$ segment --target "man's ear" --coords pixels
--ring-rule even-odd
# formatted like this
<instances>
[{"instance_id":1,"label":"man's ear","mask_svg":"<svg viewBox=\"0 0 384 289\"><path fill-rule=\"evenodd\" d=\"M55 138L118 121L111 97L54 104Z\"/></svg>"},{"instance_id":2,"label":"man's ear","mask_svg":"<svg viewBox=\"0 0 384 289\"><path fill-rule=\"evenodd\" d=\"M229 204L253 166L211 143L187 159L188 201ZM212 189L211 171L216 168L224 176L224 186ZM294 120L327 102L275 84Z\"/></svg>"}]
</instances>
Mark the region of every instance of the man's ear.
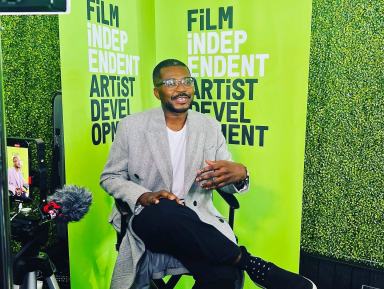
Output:
<instances>
[{"instance_id":1,"label":"man's ear","mask_svg":"<svg viewBox=\"0 0 384 289\"><path fill-rule=\"evenodd\" d=\"M156 87L154 87L153 90L155 97L160 100L159 89Z\"/></svg>"}]
</instances>

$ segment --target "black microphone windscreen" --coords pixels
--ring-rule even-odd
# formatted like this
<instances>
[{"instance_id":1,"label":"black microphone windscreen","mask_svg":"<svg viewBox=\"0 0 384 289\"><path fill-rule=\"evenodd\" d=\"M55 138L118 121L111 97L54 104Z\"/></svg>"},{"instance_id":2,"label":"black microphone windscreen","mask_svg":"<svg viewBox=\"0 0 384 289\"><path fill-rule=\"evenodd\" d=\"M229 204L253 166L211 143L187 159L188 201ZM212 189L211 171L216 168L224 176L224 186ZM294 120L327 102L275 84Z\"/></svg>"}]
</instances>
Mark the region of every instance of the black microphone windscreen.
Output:
<instances>
[{"instance_id":1,"label":"black microphone windscreen","mask_svg":"<svg viewBox=\"0 0 384 289\"><path fill-rule=\"evenodd\" d=\"M48 201L53 201L61 206L61 211L62 217L58 216L58 218L68 222L79 221L87 213L92 202L92 195L88 190L83 187L72 185L65 185L62 189L58 189L54 194L48 197Z\"/></svg>"}]
</instances>

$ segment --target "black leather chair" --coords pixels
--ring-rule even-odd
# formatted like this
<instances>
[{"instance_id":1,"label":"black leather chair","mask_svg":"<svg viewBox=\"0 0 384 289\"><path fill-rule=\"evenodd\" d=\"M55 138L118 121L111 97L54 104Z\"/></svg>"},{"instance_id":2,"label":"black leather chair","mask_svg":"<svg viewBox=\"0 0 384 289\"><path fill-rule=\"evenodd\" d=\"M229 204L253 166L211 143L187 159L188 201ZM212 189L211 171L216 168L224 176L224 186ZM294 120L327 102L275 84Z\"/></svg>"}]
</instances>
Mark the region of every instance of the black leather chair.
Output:
<instances>
[{"instance_id":1,"label":"black leather chair","mask_svg":"<svg viewBox=\"0 0 384 289\"><path fill-rule=\"evenodd\" d=\"M228 194L219 189L215 190L225 201L229 205L229 210L228 223L233 230L234 224L235 210L240 208L240 204L234 194ZM117 237L116 248L117 252L119 250L122 239L126 232L127 214L122 213L129 210L128 205L124 203L120 200L115 200L116 208L120 211L121 215L121 233L117 232ZM151 289L174 289L180 279L184 275L172 275L166 283L163 279L153 279L151 282Z\"/></svg>"}]
</instances>

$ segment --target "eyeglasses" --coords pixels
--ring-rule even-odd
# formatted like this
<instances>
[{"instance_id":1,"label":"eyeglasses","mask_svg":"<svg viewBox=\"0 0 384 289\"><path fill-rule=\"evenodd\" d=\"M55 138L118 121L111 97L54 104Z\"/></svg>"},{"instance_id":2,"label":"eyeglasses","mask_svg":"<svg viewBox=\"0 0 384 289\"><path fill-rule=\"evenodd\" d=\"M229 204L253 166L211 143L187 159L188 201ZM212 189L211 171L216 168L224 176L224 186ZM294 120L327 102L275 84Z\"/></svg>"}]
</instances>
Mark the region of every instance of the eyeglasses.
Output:
<instances>
[{"instance_id":1,"label":"eyeglasses","mask_svg":"<svg viewBox=\"0 0 384 289\"><path fill-rule=\"evenodd\" d=\"M160 82L156 85L158 87L162 85L163 85L169 88L175 88L180 84L184 86L190 87L194 85L194 78L192 77L184 77L183 79L177 80L173 78L170 79L166 79Z\"/></svg>"}]
</instances>

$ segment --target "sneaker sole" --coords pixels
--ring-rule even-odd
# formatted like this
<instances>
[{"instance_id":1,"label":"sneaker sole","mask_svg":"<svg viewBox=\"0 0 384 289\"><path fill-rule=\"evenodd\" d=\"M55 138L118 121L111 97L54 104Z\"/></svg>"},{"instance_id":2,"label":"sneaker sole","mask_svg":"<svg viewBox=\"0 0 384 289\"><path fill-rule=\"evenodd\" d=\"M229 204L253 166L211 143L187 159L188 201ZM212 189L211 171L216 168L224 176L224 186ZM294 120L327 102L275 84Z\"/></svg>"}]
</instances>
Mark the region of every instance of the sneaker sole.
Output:
<instances>
[{"instance_id":1,"label":"sneaker sole","mask_svg":"<svg viewBox=\"0 0 384 289\"><path fill-rule=\"evenodd\" d=\"M312 289L317 289L317 286L309 279L303 276L302 277L309 281L312 285ZM263 289L267 289L269 288L263 287L255 282L253 283L255 284L261 288Z\"/></svg>"},{"instance_id":2,"label":"sneaker sole","mask_svg":"<svg viewBox=\"0 0 384 289\"><path fill-rule=\"evenodd\" d=\"M317 289L317 286L309 279L303 276L301 277L303 277L307 280L312 284L312 289Z\"/></svg>"},{"instance_id":3,"label":"sneaker sole","mask_svg":"<svg viewBox=\"0 0 384 289\"><path fill-rule=\"evenodd\" d=\"M264 289L268 289L269 288L263 287L259 284L253 281L253 283L259 287L260 288Z\"/></svg>"}]
</instances>

